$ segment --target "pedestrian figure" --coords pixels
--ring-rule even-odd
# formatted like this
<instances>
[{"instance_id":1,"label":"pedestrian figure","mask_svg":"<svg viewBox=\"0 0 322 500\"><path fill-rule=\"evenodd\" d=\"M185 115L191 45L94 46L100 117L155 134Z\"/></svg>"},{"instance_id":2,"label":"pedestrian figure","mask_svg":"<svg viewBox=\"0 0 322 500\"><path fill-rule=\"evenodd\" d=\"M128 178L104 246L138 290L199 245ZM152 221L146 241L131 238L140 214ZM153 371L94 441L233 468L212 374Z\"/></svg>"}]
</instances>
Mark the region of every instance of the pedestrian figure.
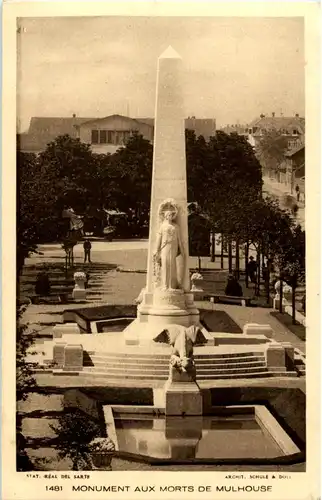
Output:
<instances>
[{"instance_id":1,"label":"pedestrian figure","mask_svg":"<svg viewBox=\"0 0 322 500\"><path fill-rule=\"evenodd\" d=\"M91 248L92 246L89 240L87 239L86 239L83 245L84 251L84 262L85 264L88 259L89 264L90 262L91 264Z\"/></svg>"},{"instance_id":2,"label":"pedestrian figure","mask_svg":"<svg viewBox=\"0 0 322 500\"><path fill-rule=\"evenodd\" d=\"M265 283L269 280L269 270L267 265L265 266L263 266L262 271L262 276Z\"/></svg>"},{"instance_id":3,"label":"pedestrian figure","mask_svg":"<svg viewBox=\"0 0 322 500\"><path fill-rule=\"evenodd\" d=\"M298 183L295 188L297 199L298 202L300 199L300 189Z\"/></svg>"},{"instance_id":4,"label":"pedestrian figure","mask_svg":"<svg viewBox=\"0 0 322 500\"><path fill-rule=\"evenodd\" d=\"M297 216L299 207L298 206L296 203L292 208L292 212L295 218Z\"/></svg>"},{"instance_id":5,"label":"pedestrian figure","mask_svg":"<svg viewBox=\"0 0 322 500\"><path fill-rule=\"evenodd\" d=\"M306 311L306 294L305 292L302 298L302 309L305 315Z\"/></svg>"},{"instance_id":6,"label":"pedestrian figure","mask_svg":"<svg viewBox=\"0 0 322 500\"><path fill-rule=\"evenodd\" d=\"M250 256L249 260L247 264L247 273L252 283L256 283L256 279L257 265L255 261L254 260L253 256Z\"/></svg>"},{"instance_id":7,"label":"pedestrian figure","mask_svg":"<svg viewBox=\"0 0 322 500\"><path fill-rule=\"evenodd\" d=\"M237 279L231 274L228 277L228 279L227 284L225 290L225 295L230 296L240 297L243 295L242 288Z\"/></svg>"},{"instance_id":8,"label":"pedestrian figure","mask_svg":"<svg viewBox=\"0 0 322 500\"><path fill-rule=\"evenodd\" d=\"M50 288L51 290L50 284L49 277L46 271L43 271L38 274L35 285L35 292L37 295L44 296L49 296L50 294Z\"/></svg>"}]
</instances>

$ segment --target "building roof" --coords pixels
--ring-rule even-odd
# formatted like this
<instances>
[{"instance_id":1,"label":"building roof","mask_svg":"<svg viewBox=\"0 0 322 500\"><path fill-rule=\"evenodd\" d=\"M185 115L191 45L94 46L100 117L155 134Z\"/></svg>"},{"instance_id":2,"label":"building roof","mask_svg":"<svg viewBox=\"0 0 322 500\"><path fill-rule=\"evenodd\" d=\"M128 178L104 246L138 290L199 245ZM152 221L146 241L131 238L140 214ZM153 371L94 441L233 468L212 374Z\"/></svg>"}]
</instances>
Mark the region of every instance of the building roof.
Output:
<instances>
[{"instance_id":1,"label":"building roof","mask_svg":"<svg viewBox=\"0 0 322 500\"><path fill-rule=\"evenodd\" d=\"M228 125L226 126L221 128L220 130L225 133L228 134L232 133L236 133L240 135L248 134L248 125Z\"/></svg>"},{"instance_id":2,"label":"building roof","mask_svg":"<svg viewBox=\"0 0 322 500\"><path fill-rule=\"evenodd\" d=\"M137 121L144 123L153 127L154 127L154 118L142 118L140 117L135 119L139 120Z\"/></svg>"},{"instance_id":3,"label":"building roof","mask_svg":"<svg viewBox=\"0 0 322 500\"><path fill-rule=\"evenodd\" d=\"M134 122L138 124L142 123L154 127L154 118L132 118L117 114L104 117L40 117L32 117L30 122L29 131L18 135L19 149L23 151L36 152L43 151L49 143L56 139L57 136L68 134L72 137L77 137L77 128L84 124L88 124L92 122L97 122L108 118L119 117ZM207 139L215 130L215 119L199 119L194 117L190 117L185 120L186 127L194 129L197 135L204 135Z\"/></svg>"},{"instance_id":4,"label":"building roof","mask_svg":"<svg viewBox=\"0 0 322 500\"><path fill-rule=\"evenodd\" d=\"M295 146L284 154L286 155L284 156L291 157L300 151L305 148L305 144L303 143L302 143Z\"/></svg>"},{"instance_id":5,"label":"building roof","mask_svg":"<svg viewBox=\"0 0 322 500\"><path fill-rule=\"evenodd\" d=\"M29 129L27 133L23 133L18 136L20 150L37 152L45 149L48 143L54 140L57 136L67 134L72 137L76 137L76 130L75 126L78 126L83 123L91 120L91 118L71 117L33 117L31 119Z\"/></svg>"},{"instance_id":6,"label":"building roof","mask_svg":"<svg viewBox=\"0 0 322 500\"><path fill-rule=\"evenodd\" d=\"M142 120L133 118L118 114L112 114L114 115L110 115L100 118L93 118L89 119L86 121L79 124L78 126L83 125L87 125L94 122L96 123L97 122L103 121L107 119L114 118L119 117L117 118L122 118L123 120L127 120L132 122L136 122L137 124L144 123Z\"/></svg>"},{"instance_id":7,"label":"building roof","mask_svg":"<svg viewBox=\"0 0 322 500\"><path fill-rule=\"evenodd\" d=\"M255 127L259 130L270 130L274 129L279 130L284 130L288 132L288 133L292 133L295 129L301 134L305 134L305 119L301 117L293 116L295 117L267 116L262 116L252 121L249 126L251 128ZM253 134L256 135L256 132Z\"/></svg>"}]
</instances>

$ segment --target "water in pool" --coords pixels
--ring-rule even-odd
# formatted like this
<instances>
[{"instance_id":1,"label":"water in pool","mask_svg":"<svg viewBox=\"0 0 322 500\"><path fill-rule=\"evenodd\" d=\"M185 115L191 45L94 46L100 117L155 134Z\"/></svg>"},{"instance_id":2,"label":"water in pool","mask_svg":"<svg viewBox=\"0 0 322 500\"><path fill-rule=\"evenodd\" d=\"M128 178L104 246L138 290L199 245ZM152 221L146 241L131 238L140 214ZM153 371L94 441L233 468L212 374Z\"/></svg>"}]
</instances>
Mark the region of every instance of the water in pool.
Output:
<instances>
[{"instance_id":1,"label":"water in pool","mask_svg":"<svg viewBox=\"0 0 322 500\"><path fill-rule=\"evenodd\" d=\"M151 415L125 414L114 415L115 428L118 442L119 451L160 459L184 460L189 459L228 459L249 458L266 459L280 456L284 454L272 436L258 422L254 414L248 414L225 416L184 417L169 417L161 416L157 418Z\"/></svg>"}]
</instances>

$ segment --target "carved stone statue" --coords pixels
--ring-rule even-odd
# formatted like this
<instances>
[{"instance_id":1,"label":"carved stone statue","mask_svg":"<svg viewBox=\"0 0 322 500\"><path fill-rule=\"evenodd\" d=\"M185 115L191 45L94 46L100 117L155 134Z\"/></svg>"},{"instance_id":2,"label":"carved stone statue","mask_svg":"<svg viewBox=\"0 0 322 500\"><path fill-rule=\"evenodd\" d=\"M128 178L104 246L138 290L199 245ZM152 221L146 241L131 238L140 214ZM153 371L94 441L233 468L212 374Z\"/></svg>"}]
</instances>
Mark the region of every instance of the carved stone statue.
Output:
<instances>
[{"instance_id":1,"label":"carved stone statue","mask_svg":"<svg viewBox=\"0 0 322 500\"><path fill-rule=\"evenodd\" d=\"M177 369L180 372L187 372L191 375L195 375L195 370L193 358L193 343L191 338L187 334L185 329L177 336L173 345L172 352L170 359L170 365Z\"/></svg>"},{"instance_id":2,"label":"carved stone statue","mask_svg":"<svg viewBox=\"0 0 322 500\"><path fill-rule=\"evenodd\" d=\"M155 342L166 343L171 345L172 347L170 358L170 379L178 381L183 380L195 380L196 376L193 355L193 351L194 345L201 345L206 343L207 341L199 326L193 325L189 327L185 327L180 325L167 325L154 339Z\"/></svg>"},{"instance_id":3,"label":"carved stone statue","mask_svg":"<svg viewBox=\"0 0 322 500\"><path fill-rule=\"evenodd\" d=\"M156 267L155 271L156 285L163 290L173 290L181 288L177 268L177 258L180 254L184 259L184 254L179 225L175 222L178 214L178 208L174 200L170 199L165 201L160 205L159 214L161 224L157 234L156 249L154 255L154 259Z\"/></svg>"}]
</instances>

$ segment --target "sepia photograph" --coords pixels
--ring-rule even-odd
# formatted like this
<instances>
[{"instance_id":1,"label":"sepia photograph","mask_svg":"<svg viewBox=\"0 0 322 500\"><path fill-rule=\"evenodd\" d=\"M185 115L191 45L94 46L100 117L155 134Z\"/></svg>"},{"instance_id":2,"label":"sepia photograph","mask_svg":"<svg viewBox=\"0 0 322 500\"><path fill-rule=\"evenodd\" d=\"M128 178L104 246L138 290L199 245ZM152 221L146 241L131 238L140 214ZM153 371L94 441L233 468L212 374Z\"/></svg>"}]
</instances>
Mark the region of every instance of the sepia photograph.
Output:
<instances>
[{"instance_id":1,"label":"sepia photograph","mask_svg":"<svg viewBox=\"0 0 322 500\"><path fill-rule=\"evenodd\" d=\"M271 491L274 478L307 472L306 307L308 292L307 270L306 203L309 195L306 183L306 61L304 16L197 16L107 15L35 16L16 17L16 226L15 230L16 290L16 424L16 472L32 477L39 471L61 478L81 478L72 488L80 493L129 492L125 476L115 492L107 481L85 482L92 472L224 472L236 481L212 485L212 495L258 494ZM186 482L168 481L160 493L187 494L197 490ZM47 481L46 494L63 495L61 481ZM265 482L245 481L252 470ZM149 481L139 492L147 494L156 490Z\"/></svg>"}]
</instances>

